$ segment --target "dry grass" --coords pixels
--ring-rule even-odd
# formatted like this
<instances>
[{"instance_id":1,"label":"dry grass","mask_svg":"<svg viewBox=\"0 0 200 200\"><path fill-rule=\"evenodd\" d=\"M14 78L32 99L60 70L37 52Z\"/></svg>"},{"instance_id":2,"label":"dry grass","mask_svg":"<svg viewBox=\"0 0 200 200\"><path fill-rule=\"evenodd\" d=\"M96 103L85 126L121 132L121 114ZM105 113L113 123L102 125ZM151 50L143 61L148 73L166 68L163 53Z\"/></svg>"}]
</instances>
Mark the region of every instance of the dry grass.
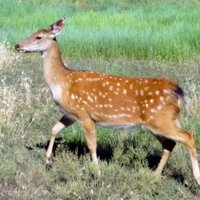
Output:
<instances>
[{"instance_id":1,"label":"dry grass","mask_svg":"<svg viewBox=\"0 0 200 200\"><path fill-rule=\"evenodd\" d=\"M186 84L187 90L189 95L187 97L186 95L185 102L185 107L188 115L193 115L199 118L200 118L200 111L199 113L200 109L200 85L195 83L190 83L188 79L188 82Z\"/></svg>"},{"instance_id":2,"label":"dry grass","mask_svg":"<svg viewBox=\"0 0 200 200\"><path fill-rule=\"evenodd\" d=\"M64 138L61 142L54 165L51 171L47 172L44 165L45 151L45 144L49 140L51 127L59 119L60 115L55 109L50 93L42 77L41 62L41 58L34 54L28 55L23 55L9 51L9 44L5 42L0 45L0 49L2 58L0 66L1 77L0 100L0 199L55 199L59 200L64 199L113 199L139 199L198 199L199 189L192 175L190 161L188 153L182 145L177 146L166 168L162 179L158 179L152 176L152 174L147 157L151 154L155 159L155 156L159 156L161 152L161 148L157 142L145 131L140 129L133 131L138 133L133 137L132 133L115 132L104 129L97 129L99 138L98 144L108 151L113 151L110 162L100 161L101 177L97 178L88 154L81 155L77 156L79 146L85 146L82 132L79 126L76 125L61 133ZM183 111L183 127L191 131L196 132L197 144L197 149L199 149L198 143L200 136L199 116L200 110L199 104L200 100L200 94L199 61L193 61L186 63L170 63L150 62L119 60L83 60L71 60L65 61L70 68L100 71L120 75L130 75L138 77L167 76L180 83L183 87L186 93L185 104ZM75 151L70 150L71 143L76 146Z\"/></svg>"},{"instance_id":3,"label":"dry grass","mask_svg":"<svg viewBox=\"0 0 200 200\"><path fill-rule=\"evenodd\" d=\"M15 53L9 50L10 48L10 44L6 41L2 41L4 42L0 43L0 53L1 57L0 62L0 70L4 70L4 66L5 67L13 66L11 65L17 61L17 60L21 60L21 58L20 54Z\"/></svg>"}]
</instances>

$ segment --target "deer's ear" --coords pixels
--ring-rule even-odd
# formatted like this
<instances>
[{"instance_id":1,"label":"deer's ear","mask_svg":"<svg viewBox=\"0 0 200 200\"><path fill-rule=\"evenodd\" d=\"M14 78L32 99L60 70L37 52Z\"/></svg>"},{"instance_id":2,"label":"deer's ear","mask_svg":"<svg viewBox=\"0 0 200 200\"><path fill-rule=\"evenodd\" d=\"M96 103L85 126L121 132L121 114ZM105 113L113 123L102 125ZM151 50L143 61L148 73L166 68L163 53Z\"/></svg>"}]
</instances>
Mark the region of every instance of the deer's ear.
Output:
<instances>
[{"instance_id":1,"label":"deer's ear","mask_svg":"<svg viewBox=\"0 0 200 200\"><path fill-rule=\"evenodd\" d=\"M49 28L51 32L52 37L54 37L62 32L63 28L64 28L64 24L66 20L66 18L64 17L62 18L50 26Z\"/></svg>"}]
</instances>

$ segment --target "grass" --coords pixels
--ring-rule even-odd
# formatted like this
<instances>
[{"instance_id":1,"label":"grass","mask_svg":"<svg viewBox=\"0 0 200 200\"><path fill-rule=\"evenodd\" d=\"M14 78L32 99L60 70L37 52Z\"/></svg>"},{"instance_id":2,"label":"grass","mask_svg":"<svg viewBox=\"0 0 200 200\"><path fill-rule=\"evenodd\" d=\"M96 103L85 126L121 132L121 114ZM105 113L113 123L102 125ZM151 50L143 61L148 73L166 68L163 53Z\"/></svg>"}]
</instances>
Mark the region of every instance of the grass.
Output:
<instances>
[{"instance_id":1,"label":"grass","mask_svg":"<svg viewBox=\"0 0 200 200\"><path fill-rule=\"evenodd\" d=\"M102 175L98 178L91 162L83 133L80 126L76 124L63 131L56 142L56 150L54 158L54 166L50 171L46 171L44 161L47 142L50 137L50 131L53 125L61 116L56 110L51 97L42 77L41 60L40 55L27 55L9 52L9 45L1 43L1 54L10 59L10 63L3 62L1 70L0 107L0 161L0 195L1 199L119 199L199 199L199 188L194 179L191 170L191 163L189 154L182 144L177 145L163 173L163 177L158 179L152 176L152 171L158 163L162 152L160 145L148 131L139 128L127 132L111 130L97 127L99 164ZM196 133L197 150L200 151L199 139L200 135L199 118L199 101L200 97L199 88L200 83L199 74L199 61L190 61L182 63L144 61L133 61L121 59L108 60L100 59L68 59L63 62L68 63L68 67L77 70L94 70L119 75L131 75L137 77L159 77L164 74L181 84L186 92L185 106L182 114L183 118L182 126L186 129Z\"/></svg>"},{"instance_id":2,"label":"grass","mask_svg":"<svg viewBox=\"0 0 200 200\"><path fill-rule=\"evenodd\" d=\"M6 39L14 46L18 42L27 37L33 32L40 28L46 27L65 15L68 19L64 33L59 37L60 45L63 55L76 58L97 58L101 57L108 58L123 58L145 60L169 60L173 61L182 60L187 60L199 56L199 47L200 41L199 37L200 27L199 19L200 15L199 12L200 4L196 1L166 1L162 2L154 0L150 1L133 2L127 0L123 2L110 0L96 1L85 1L81 2L75 1L57 1L55 6L55 1L49 1L48 5L43 1L20 1L20 3L12 0L0 3L1 11L1 18L0 27L1 35L0 42Z\"/></svg>"},{"instance_id":3,"label":"grass","mask_svg":"<svg viewBox=\"0 0 200 200\"><path fill-rule=\"evenodd\" d=\"M62 132L56 141L53 168L47 172L45 168L45 154L52 126L61 116L57 111L49 91L42 76L42 63L40 55L30 54L20 54L12 50L12 46L27 37L39 28L45 27L63 16L68 16L65 29L58 39L64 61L73 70L92 70L117 75L137 77L160 77L167 76L180 84L184 89L186 94L184 107L182 111L182 128L195 133L196 139L197 151L200 152L200 127L199 122L200 114L200 78L198 44L199 40L198 33L199 2L194 0L190 1L174 1L166 0L159 4L156 0L140 1L121 1L103 0L67 1L62 0L56 1L25 0L0 2L1 19L0 24L0 52L1 56L0 63L0 158L0 199L53 199L57 200L86 199L138 200L183 199L199 199L199 187L193 177L191 170L191 163L188 151L183 145L178 143L160 179L152 176L152 172L158 163L162 153L161 146L148 131L140 128L125 132L97 127L99 166L100 164L101 176L97 177L95 169L91 162L86 143L81 127L77 123ZM178 42L173 42L176 37Z\"/></svg>"}]
</instances>

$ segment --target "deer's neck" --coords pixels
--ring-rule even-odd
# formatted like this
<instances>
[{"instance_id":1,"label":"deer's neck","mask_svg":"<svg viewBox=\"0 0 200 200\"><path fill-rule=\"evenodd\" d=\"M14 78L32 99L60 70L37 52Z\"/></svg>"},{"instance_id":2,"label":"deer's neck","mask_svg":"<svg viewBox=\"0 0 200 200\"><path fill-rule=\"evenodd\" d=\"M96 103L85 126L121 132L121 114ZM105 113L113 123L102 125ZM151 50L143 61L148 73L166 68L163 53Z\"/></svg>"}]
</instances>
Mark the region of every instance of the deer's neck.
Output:
<instances>
[{"instance_id":1,"label":"deer's neck","mask_svg":"<svg viewBox=\"0 0 200 200\"><path fill-rule=\"evenodd\" d=\"M70 70L66 68L62 62L60 54L56 40L54 41L53 41L52 45L48 50L44 52L42 56L43 58L43 64L44 76L46 81L50 88L53 86L58 85L60 85L60 81L64 80L61 78L65 76L67 76L70 72Z\"/></svg>"}]
</instances>

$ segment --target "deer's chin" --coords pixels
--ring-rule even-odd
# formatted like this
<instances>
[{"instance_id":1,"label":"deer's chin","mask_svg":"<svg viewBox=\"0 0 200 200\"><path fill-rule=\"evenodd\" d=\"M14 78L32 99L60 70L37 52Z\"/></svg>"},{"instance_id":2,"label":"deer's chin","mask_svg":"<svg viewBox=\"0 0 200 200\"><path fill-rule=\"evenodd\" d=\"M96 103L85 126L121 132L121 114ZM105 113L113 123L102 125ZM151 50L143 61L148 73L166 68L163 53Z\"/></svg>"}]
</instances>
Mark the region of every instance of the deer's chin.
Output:
<instances>
[{"instance_id":1,"label":"deer's chin","mask_svg":"<svg viewBox=\"0 0 200 200\"><path fill-rule=\"evenodd\" d=\"M24 53L28 51L26 50L21 49L23 50L18 50L19 53Z\"/></svg>"}]
</instances>

